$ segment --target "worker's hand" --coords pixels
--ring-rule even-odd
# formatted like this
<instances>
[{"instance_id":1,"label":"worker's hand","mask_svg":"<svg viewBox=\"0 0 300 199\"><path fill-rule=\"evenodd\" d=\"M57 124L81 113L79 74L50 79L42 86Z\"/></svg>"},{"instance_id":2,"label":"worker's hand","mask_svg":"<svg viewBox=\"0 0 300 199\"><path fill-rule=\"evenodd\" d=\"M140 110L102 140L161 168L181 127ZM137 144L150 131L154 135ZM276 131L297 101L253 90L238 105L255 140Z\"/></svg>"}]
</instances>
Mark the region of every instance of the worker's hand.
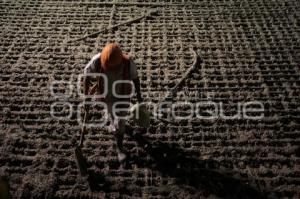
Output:
<instances>
[{"instance_id":1,"label":"worker's hand","mask_svg":"<svg viewBox=\"0 0 300 199\"><path fill-rule=\"evenodd\" d=\"M150 113L147 109L147 107L145 103L141 103L140 105L139 103L135 105L131 108L131 113L133 113L133 119L136 124L141 128L148 128L150 125Z\"/></svg>"},{"instance_id":2,"label":"worker's hand","mask_svg":"<svg viewBox=\"0 0 300 199\"><path fill-rule=\"evenodd\" d=\"M97 84L93 85L93 86L89 88L89 90L88 94L90 95L94 95L96 93L98 84Z\"/></svg>"},{"instance_id":3,"label":"worker's hand","mask_svg":"<svg viewBox=\"0 0 300 199\"><path fill-rule=\"evenodd\" d=\"M147 107L145 103L141 102L140 104L139 102L139 108L142 110L147 110Z\"/></svg>"}]
</instances>

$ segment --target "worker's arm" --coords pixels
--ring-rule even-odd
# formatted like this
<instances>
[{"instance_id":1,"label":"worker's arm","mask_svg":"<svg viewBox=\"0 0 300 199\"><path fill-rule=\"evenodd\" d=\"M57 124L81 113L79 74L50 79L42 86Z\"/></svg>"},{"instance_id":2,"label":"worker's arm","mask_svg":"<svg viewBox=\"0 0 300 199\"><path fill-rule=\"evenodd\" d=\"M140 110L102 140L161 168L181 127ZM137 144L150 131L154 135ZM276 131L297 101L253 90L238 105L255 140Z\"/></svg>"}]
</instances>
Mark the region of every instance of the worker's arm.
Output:
<instances>
[{"instance_id":1,"label":"worker's arm","mask_svg":"<svg viewBox=\"0 0 300 199\"><path fill-rule=\"evenodd\" d=\"M87 95L92 95L94 94L96 90L96 86L91 87L91 77L87 74L92 73L98 73L97 68L99 65L99 60L100 54L96 54L89 62L85 67L84 70L84 86L83 84L84 90L84 94Z\"/></svg>"},{"instance_id":2,"label":"worker's arm","mask_svg":"<svg viewBox=\"0 0 300 199\"><path fill-rule=\"evenodd\" d=\"M84 78L84 94L85 96L89 95L89 91L90 85L91 84L90 77L86 76Z\"/></svg>"},{"instance_id":3,"label":"worker's arm","mask_svg":"<svg viewBox=\"0 0 300 199\"><path fill-rule=\"evenodd\" d=\"M140 87L140 81L138 77L132 80L134 84L136 92L138 102L141 103L143 100L141 96Z\"/></svg>"},{"instance_id":4,"label":"worker's arm","mask_svg":"<svg viewBox=\"0 0 300 199\"><path fill-rule=\"evenodd\" d=\"M88 111L89 107L89 104L85 103L91 101L91 98L90 98L86 96L90 95L89 89L90 89L91 82L90 77L86 76L84 78L84 96L85 94L84 99L84 103L85 101L84 107L85 111Z\"/></svg>"},{"instance_id":5,"label":"worker's arm","mask_svg":"<svg viewBox=\"0 0 300 199\"><path fill-rule=\"evenodd\" d=\"M96 90L94 85L93 88L91 82L91 77L87 74L91 73L95 73L96 71L96 66L98 65L99 55L95 55L86 66L84 69L84 74L83 87L84 91L83 91L85 96L84 97L84 101L87 102L91 101L91 98L86 96L91 95L95 94L93 93L95 92L91 90ZM87 104L85 104L85 109L88 108Z\"/></svg>"},{"instance_id":6,"label":"worker's arm","mask_svg":"<svg viewBox=\"0 0 300 199\"><path fill-rule=\"evenodd\" d=\"M96 92L98 87L98 83L94 84L93 86L91 83L91 81L89 77L85 77L84 82L84 92L85 96L90 95L94 95ZM97 82L99 81L99 78L97 78Z\"/></svg>"},{"instance_id":7,"label":"worker's arm","mask_svg":"<svg viewBox=\"0 0 300 199\"><path fill-rule=\"evenodd\" d=\"M130 62L130 75L132 79L135 89L137 98L137 100L140 104L143 100L141 95L140 86L140 82L137 70L137 67L135 63L131 57Z\"/></svg>"}]
</instances>

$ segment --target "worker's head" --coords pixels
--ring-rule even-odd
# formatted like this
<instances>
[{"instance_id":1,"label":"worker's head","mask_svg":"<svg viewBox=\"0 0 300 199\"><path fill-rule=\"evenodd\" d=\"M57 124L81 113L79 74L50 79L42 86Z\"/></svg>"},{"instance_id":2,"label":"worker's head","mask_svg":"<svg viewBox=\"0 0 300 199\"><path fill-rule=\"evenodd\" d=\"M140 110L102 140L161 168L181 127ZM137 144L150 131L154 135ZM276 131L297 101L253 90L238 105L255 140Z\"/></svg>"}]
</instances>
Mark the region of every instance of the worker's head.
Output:
<instances>
[{"instance_id":1,"label":"worker's head","mask_svg":"<svg viewBox=\"0 0 300 199\"><path fill-rule=\"evenodd\" d=\"M113 43L108 43L103 49L100 56L101 56L101 67L106 71L113 71L118 70L118 69L121 65L123 56L122 53L121 49L119 48L117 44Z\"/></svg>"}]
</instances>

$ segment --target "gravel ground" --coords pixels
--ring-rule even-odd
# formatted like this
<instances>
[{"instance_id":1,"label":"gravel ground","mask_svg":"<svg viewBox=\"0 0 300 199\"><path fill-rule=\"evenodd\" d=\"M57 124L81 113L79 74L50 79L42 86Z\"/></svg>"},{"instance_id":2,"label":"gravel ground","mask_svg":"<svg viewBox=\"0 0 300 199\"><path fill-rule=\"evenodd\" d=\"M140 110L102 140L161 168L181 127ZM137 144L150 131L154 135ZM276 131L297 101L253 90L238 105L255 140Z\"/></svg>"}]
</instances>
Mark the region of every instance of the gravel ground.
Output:
<instances>
[{"instance_id":1,"label":"gravel ground","mask_svg":"<svg viewBox=\"0 0 300 199\"><path fill-rule=\"evenodd\" d=\"M43 1L31 0L9 1L1 0L0 5L0 66L0 188L8 182L11 198L203 198L300 198L300 180L299 156L300 130L300 96L300 41L299 15L300 5L297 0L240 0L166 1L154 0L150 2L134 1L71 1ZM239 105L252 101L260 102L264 107L263 118L254 120L249 118L209 120L194 116L188 119L177 119L168 124L152 119L150 128L142 131L133 125L133 131L125 136L125 149L131 154L127 164L119 164L115 150L114 136L101 128L93 128L89 130L83 151L88 160L89 177L81 177L75 162L74 148L79 139L80 125L77 120L76 111L81 99L77 91L78 76L92 56L99 52L107 42L117 42L124 51L130 53L135 59L141 81L141 88L145 101L156 103L176 84L193 62L192 49L198 52L203 62L192 73L174 98L174 102L182 102L175 109L176 115L185 116L191 111L187 104L211 100L226 109L226 115L235 115ZM158 16L141 20L81 41L68 43L69 41L147 13L151 9L158 9ZM59 113L50 111L54 106ZM64 109L57 108L63 104ZM96 115L102 111L95 110ZM212 111L213 107L206 108Z\"/></svg>"}]
</instances>

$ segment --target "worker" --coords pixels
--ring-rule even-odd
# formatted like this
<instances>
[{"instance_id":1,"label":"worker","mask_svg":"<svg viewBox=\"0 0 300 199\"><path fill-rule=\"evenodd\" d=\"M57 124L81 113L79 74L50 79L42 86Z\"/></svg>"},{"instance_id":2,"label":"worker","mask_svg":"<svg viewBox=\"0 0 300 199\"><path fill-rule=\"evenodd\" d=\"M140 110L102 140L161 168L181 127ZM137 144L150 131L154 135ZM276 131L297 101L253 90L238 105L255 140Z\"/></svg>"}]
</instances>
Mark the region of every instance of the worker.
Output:
<instances>
[{"instance_id":1,"label":"worker","mask_svg":"<svg viewBox=\"0 0 300 199\"><path fill-rule=\"evenodd\" d=\"M119 112L114 108L129 108L130 97L122 98L118 95L123 95L123 96L132 94L132 91L135 90L136 92L137 101L140 103L143 101L141 96L140 87L140 83L139 79L136 65L132 58L122 52L118 45L114 43L109 43L102 49L101 53L96 54L89 62L84 69L84 74L93 73L101 73L107 77L107 84L103 84L103 78L98 78L97 83L93 86L91 83L91 77L85 74L84 83L84 95L102 94L105 88L102 88L106 85L107 92L105 96L99 99L107 105L107 111L111 120L110 127L110 131L114 133L116 140L116 147L118 156L118 160L121 162L126 159L126 154L123 147L123 141L125 130L125 120L123 116L126 112ZM126 80L134 84L134 89L132 88L132 84L124 83L116 84L115 89L113 87L113 83L119 80ZM119 102L127 102L128 106L125 104L119 104L119 107L113 105Z\"/></svg>"}]
</instances>

